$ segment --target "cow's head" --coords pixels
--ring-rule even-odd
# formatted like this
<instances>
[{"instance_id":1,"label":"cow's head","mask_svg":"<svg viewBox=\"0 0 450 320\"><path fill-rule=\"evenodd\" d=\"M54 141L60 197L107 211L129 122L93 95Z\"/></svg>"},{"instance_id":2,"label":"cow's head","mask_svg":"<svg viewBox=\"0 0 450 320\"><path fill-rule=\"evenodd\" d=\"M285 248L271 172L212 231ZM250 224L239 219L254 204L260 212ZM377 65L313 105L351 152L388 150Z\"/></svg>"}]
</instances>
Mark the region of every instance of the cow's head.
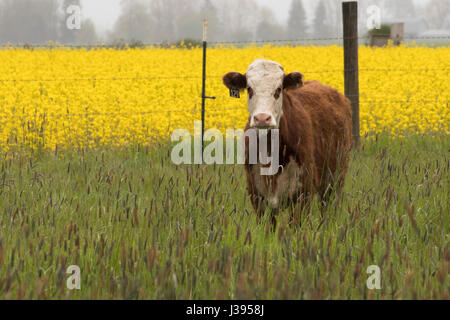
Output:
<instances>
[{"instance_id":1,"label":"cow's head","mask_svg":"<svg viewBox=\"0 0 450 320\"><path fill-rule=\"evenodd\" d=\"M230 72L224 75L223 82L229 89L247 89L248 97L248 108L250 115L250 127L263 128L278 128L282 114L283 91L288 89L299 88L302 84L302 74L295 72L285 75L283 69L279 63L273 61L258 59L253 62L248 68L246 74L242 74L237 72Z\"/></svg>"}]
</instances>

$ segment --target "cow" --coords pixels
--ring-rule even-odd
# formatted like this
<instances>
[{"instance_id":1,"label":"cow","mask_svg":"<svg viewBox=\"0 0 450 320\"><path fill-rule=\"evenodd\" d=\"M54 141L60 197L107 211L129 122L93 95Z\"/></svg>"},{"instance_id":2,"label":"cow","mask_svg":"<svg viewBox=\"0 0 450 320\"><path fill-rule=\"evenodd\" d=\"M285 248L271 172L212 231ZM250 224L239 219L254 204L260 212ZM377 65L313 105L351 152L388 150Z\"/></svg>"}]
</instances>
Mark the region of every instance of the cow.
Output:
<instances>
[{"instance_id":1,"label":"cow","mask_svg":"<svg viewBox=\"0 0 450 320\"><path fill-rule=\"evenodd\" d=\"M261 175L260 169L263 164L253 164L248 162L249 136L245 135L245 161L244 165L248 192L252 205L261 218L267 206L271 209L273 222L279 209L294 208L296 212L310 206L313 196L318 193L320 205L325 207L333 190L340 191L343 185L352 144L352 114L349 100L336 89L316 81L303 81L303 75L298 72L285 74L282 66L276 62L258 58L248 68L245 74L230 72L223 76L223 84L230 89L247 90L247 97L249 116L244 133L252 128L256 130L265 129L278 129L279 141L279 170L273 175ZM268 147L270 152L270 141Z\"/></svg>"}]
</instances>

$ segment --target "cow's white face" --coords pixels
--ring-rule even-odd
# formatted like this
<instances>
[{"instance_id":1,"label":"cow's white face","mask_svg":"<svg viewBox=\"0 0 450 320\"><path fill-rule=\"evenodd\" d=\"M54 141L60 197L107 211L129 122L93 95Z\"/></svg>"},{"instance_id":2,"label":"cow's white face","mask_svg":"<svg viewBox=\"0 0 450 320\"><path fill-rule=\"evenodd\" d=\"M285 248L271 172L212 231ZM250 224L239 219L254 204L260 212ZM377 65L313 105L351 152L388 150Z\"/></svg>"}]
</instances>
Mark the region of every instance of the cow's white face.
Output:
<instances>
[{"instance_id":1,"label":"cow's white face","mask_svg":"<svg viewBox=\"0 0 450 320\"><path fill-rule=\"evenodd\" d=\"M245 75L235 72L229 72L223 77L223 81L226 86L231 89L247 89L248 103L248 108L250 116L249 121L250 127L263 128L278 128L282 114L283 89L299 88L302 84L302 74L295 72L285 75L283 69L279 63L273 61L258 59L249 66Z\"/></svg>"},{"instance_id":2,"label":"cow's white face","mask_svg":"<svg viewBox=\"0 0 450 320\"><path fill-rule=\"evenodd\" d=\"M266 60L256 60L248 67L246 75L247 80L248 100L248 108L250 116L250 127L273 128L277 128L282 114L282 88L284 73L281 65L275 62Z\"/></svg>"}]
</instances>

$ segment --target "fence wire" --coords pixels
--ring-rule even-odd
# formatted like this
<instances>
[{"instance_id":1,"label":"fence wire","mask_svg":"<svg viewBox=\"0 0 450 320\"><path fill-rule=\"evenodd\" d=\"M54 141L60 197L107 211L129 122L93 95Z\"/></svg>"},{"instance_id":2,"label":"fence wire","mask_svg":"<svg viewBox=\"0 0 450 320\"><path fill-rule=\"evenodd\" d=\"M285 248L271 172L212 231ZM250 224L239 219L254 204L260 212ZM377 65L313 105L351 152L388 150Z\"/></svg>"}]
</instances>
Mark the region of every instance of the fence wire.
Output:
<instances>
[{"instance_id":1,"label":"fence wire","mask_svg":"<svg viewBox=\"0 0 450 320\"><path fill-rule=\"evenodd\" d=\"M85 117L108 116L134 116L138 115L159 114L182 113L189 113L193 114L200 113L200 109L196 110L195 108L188 108L186 109L149 110L147 111L119 112L97 112L75 113L66 112L64 113L56 113L36 112L32 114L14 114L4 115L0 114L0 119L32 119L58 118ZM400 100L392 100L381 99L377 100L359 100L360 103L380 104L387 103L392 103L405 104L412 103L435 104L445 104L449 105L450 100L426 100L422 99ZM206 108L209 113L219 113L231 111L247 111L247 106L242 106L240 107L210 108ZM123 105L120 107L148 107L148 105ZM31 104L28 106L48 106L48 104ZM71 106L81 106L78 104L74 104ZM60 104L62 106L67 106L67 104ZM53 106L57 106L59 104L54 104ZM19 105L23 107L28 105Z\"/></svg>"},{"instance_id":2,"label":"fence wire","mask_svg":"<svg viewBox=\"0 0 450 320\"><path fill-rule=\"evenodd\" d=\"M172 113L201 113L200 108L187 108L183 109L150 110L131 112L116 112L54 113L36 112L32 114L0 114L0 119L8 119L15 118L26 119L30 118L79 117L112 116L124 116ZM91 77L48 79L50 78L38 79L9 79L0 79L0 84L14 82L67 82L90 81L142 81L165 80L184 80L188 79L199 80L203 79L201 75L188 75L182 76L178 75L158 76L148 76L122 77ZM291 43L311 41L326 41L352 39L354 38L334 37L328 37L326 38L316 38L261 40L229 41L213 41L207 43L212 45L229 44L274 43ZM363 98L369 98L364 94L359 94L361 104L368 103L374 104L383 103L393 103L406 104L410 103L437 104L444 103L449 104L450 100L434 99L408 99L404 100L376 99L366 100ZM7 105L19 107L26 107L59 106L68 108L72 106L83 106L88 107L93 106L97 103L87 102L51 102L47 103L43 102L31 103L12 102L0 101L0 105ZM362 67L357 70L361 72L422 72L435 71L448 72L450 68L366 68ZM96 48L100 49L104 48L119 49L122 47L115 45L67 45L63 44L43 45L34 45L22 44L25 49L44 48L50 49L55 48ZM339 73L353 72L356 69L328 69L326 70L310 70L300 71L304 74ZM106 103L122 107L150 108L150 104L131 104L130 101L126 102L118 101L107 101ZM235 111L242 111L246 110L246 106L241 107L219 108L207 108L206 111L212 113ZM426 37L405 37L402 39L415 40L450 39L450 36L430 36ZM142 44L143 47L171 47L169 44L162 42ZM218 80L222 80L222 75L207 75L205 79ZM8 45L1 45L0 48L18 48ZM355 37L358 39L367 39L367 37ZM348 94L347 97L353 97Z\"/></svg>"},{"instance_id":3,"label":"fence wire","mask_svg":"<svg viewBox=\"0 0 450 320\"><path fill-rule=\"evenodd\" d=\"M191 79L202 79L202 76L197 76L193 75L187 76L177 76L159 76L137 77L122 77L100 78L93 77L87 78L76 78L36 79L0 79L0 83L3 82L60 82L83 81L141 81L164 80L173 80L180 79L178 80ZM450 71L450 68L415 68L411 69L405 68L359 68L358 71L371 72L415 72L442 71L446 72ZM304 74L329 73L343 73L356 71L356 69L331 69L329 70L312 70L300 71ZM206 79L220 79L224 76L216 75L207 75Z\"/></svg>"},{"instance_id":4,"label":"fence wire","mask_svg":"<svg viewBox=\"0 0 450 320\"><path fill-rule=\"evenodd\" d=\"M115 49L138 48L177 48L181 45L169 43L165 41L135 44L131 43L109 44L66 44L55 42L44 44L32 44L26 43L4 44L0 45L0 48L9 48L32 49L36 48L53 49L63 48L78 49ZM286 43L313 42L347 40L353 39L364 40L369 40L368 36L349 37L337 36L335 37L318 37L286 39L254 40L240 40L208 41L208 45L245 44L257 44ZM403 37L403 40L450 40L450 35L438 35L434 36L407 36ZM189 48L194 47L201 47L196 43L185 42L185 43ZM377 34L377 36L386 37L390 37L390 34Z\"/></svg>"}]
</instances>

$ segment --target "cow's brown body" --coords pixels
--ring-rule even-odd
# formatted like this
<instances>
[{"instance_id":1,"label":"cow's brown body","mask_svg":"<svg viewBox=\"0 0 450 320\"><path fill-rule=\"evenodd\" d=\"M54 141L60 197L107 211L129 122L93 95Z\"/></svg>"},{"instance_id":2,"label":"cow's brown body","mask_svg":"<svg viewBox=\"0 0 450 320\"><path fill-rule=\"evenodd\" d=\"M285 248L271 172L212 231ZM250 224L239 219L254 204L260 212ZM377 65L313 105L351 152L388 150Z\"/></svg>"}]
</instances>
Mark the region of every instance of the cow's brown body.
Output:
<instances>
[{"instance_id":1,"label":"cow's brown body","mask_svg":"<svg viewBox=\"0 0 450 320\"><path fill-rule=\"evenodd\" d=\"M247 141L245 170L249 195L254 208L261 214L267 205L275 210L299 203L309 203L316 192L324 203L331 191L338 189L342 186L345 175L352 142L351 131L351 120L352 116L349 100L335 89L315 81L307 81L299 89L284 89L282 106L283 112L279 126L279 163L282 167L277 174L270 176L260 176L259 164L248 164L248 138ZM246 129L250 127L248 123Z\"/></svg>"}]
</instances>

